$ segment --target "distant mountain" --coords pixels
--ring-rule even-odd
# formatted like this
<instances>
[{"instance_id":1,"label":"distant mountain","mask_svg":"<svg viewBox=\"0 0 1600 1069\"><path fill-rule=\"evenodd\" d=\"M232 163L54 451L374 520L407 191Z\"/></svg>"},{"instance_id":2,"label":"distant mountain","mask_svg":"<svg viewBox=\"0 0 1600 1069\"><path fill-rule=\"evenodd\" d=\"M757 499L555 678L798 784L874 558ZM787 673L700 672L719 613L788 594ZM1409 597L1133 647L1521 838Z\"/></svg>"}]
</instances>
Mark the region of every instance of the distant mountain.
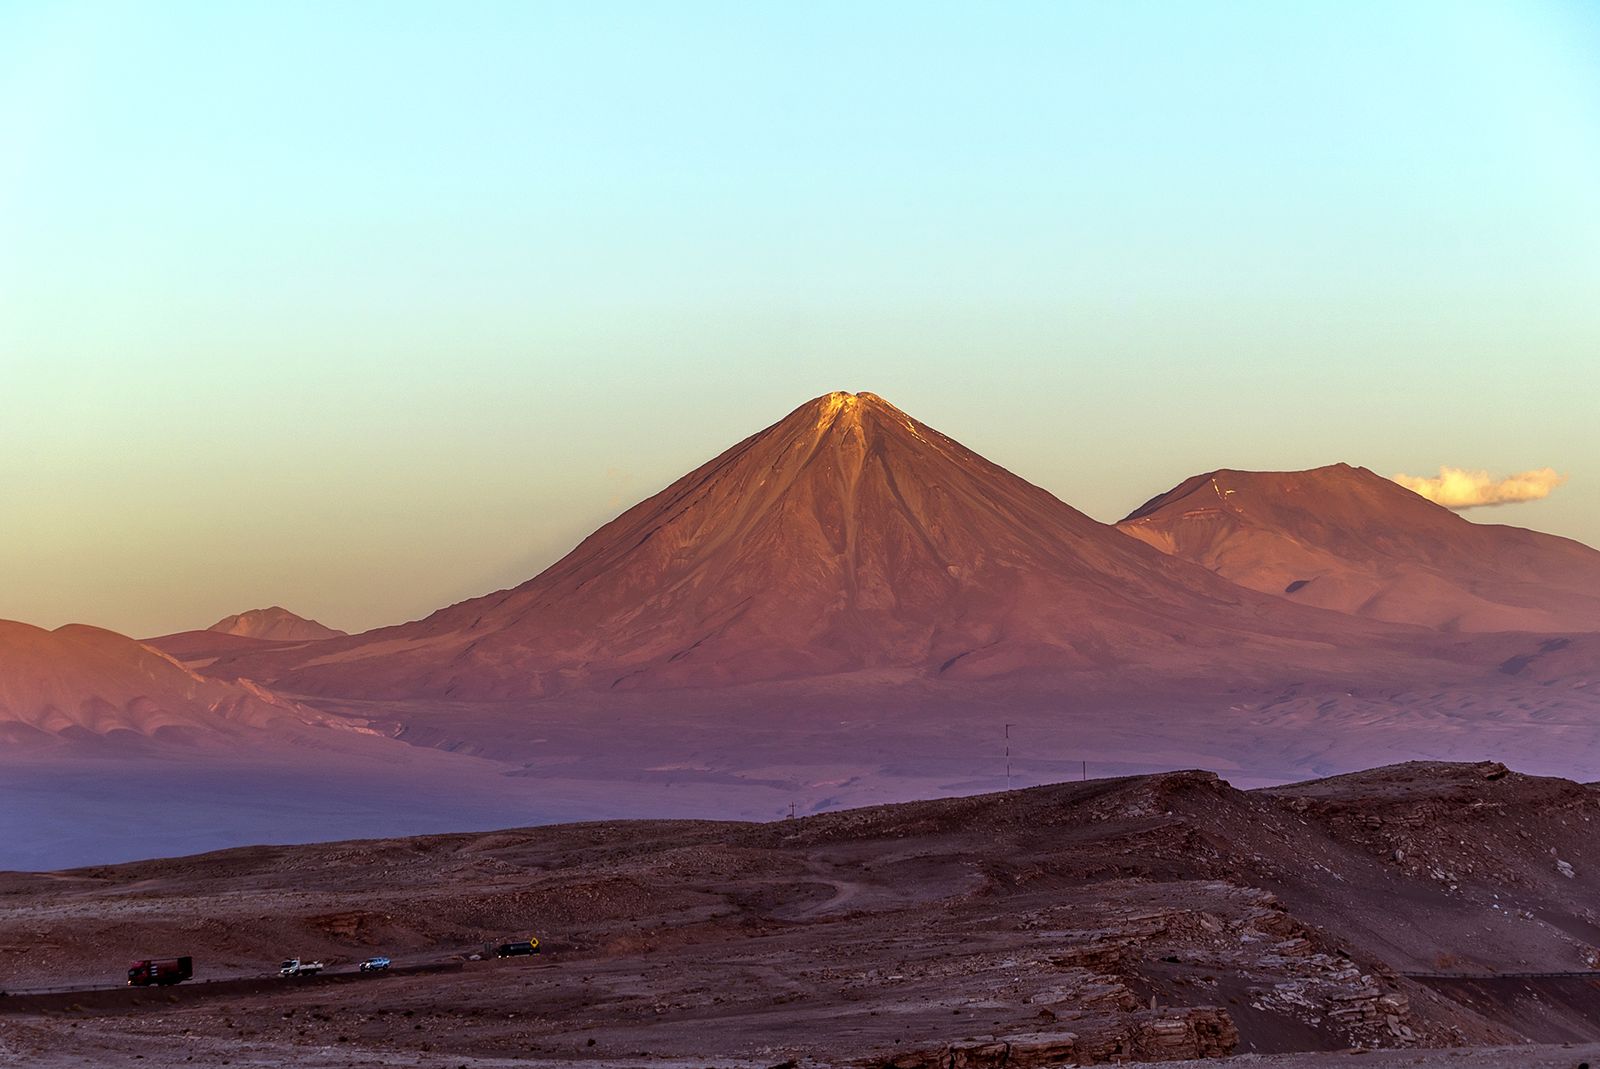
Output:
<instances>
[{"instance_id":1,"label":"distant mountain","mask_svg":"<svg viewBox=\"0 0 1600 1069\"><path fill-rule=\"evenodd\" d=\"M271 607L229 616L206 629L185 631L142 640L146 644L176 659L191 668L205 668L222 656L287 646L292 646L346 636L347 632L329 628L315 621L301 617L280 607Z\"/></svg>"},{"instance_id":2,"label":"distant mountain","mask_svg":"<svg viewBox=\"0 0 1600 1069\"><path fill-rule=\"evenodd\" d=\"M289 691L338 696L486 699L546 696L568 690L703 687L870 671L967 681L1031 671L1238 672L1251 666L1330 662L1357 647L1388 649L1371 627L1268 599L1122 536L869 393L835 393L814 399L603 526L554 566L520 586L451 606L420 621L305 647L223 656L210 671L275 682Z\"/></svg>"},{"instance_id":3,"label":"distant mountain","mask_svg":"<svg viewBox=\"0 0 1600 1069\"><path fill-rule=\"evenodd\" d=\"M1364 468L1339 464L1305 471L1263 472L1221 470L1193 477L1144 505L1118 524L1122 531L1175 557L1194 562L1246 587L1304 604L1377 619L1453 631L1600 631L1600 553L1578 542L1515 527L1474 523Z\"/></svg>"},{"instance_id":4,"label":"distant mountain","mask_svg":"<svg viewBox=\"0 0 1600 1069\"><path fill-rule=\"evenodd\" d=\"M271 641L311 641L344 636L347 632L327 627L316 621L304 618L281 607L256 609L226 617L205 630L212 632Z\"/></svg>"},{"instance_id":5,"label":"distant mountain","mask_svg":"<svg viewBox=\"0 0 1600 1069\"><path fill-rule=\"evenodd\" d=\"M245 681L227 682L201 677L156 650L112 631L74 624L49 631L22 623L0 620L0 742L37 742L55 738L81 741L110 736L197 739L238 734L244 730L270 728L360 730L353 721L324 714Z\"/></svg>"}]
</instances>

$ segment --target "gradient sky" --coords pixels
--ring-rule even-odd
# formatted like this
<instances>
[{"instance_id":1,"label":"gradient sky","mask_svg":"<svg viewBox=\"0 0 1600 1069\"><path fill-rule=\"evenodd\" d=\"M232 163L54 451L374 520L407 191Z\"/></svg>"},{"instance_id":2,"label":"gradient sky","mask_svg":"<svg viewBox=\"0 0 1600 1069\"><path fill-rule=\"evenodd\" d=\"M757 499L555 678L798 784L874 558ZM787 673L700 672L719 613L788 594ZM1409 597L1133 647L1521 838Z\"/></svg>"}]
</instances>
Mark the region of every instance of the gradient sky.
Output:
<instances>
[{"instance_id":1,"label":"gradient sky","mask_svg":"<svg viewBox=\"0 0 1600 1069\"><path fill-rule=\"evenodd\" d=\"M1546 501L1466 513L1600 542L1600 17L1591 3L1352 3L52 3L0 2L0 615L49 626L84 620L142 636L206 624L227 613L276 602L345 629L394 622L532 576L605 519L815 394L870 389L1100 519L1112 520L1190 474L1218 467L1299 468L1338 461L1427 475L1445 464L1505 473L1551 465L1571 478Z\"/></svg>"}]
</instances>

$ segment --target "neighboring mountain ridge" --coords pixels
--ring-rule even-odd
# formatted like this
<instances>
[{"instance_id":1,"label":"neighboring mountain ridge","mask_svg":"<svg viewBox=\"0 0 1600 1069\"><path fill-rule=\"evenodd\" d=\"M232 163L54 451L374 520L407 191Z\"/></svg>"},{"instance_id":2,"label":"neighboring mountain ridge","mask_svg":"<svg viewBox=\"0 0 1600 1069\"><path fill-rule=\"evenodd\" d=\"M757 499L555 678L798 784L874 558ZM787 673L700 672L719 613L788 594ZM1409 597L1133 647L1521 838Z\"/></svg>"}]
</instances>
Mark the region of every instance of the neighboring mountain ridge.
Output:
<instances>
[{"instance_id":1,"label":"neighboring mountain ridge","mask_svg":"<svg viewBox=\"0 0 1600 1069\"><path fill-rule=\"evenodd\" d=\"M1452 631L1600 631L1600 552L1568 539L1509 526L1474 523L1367 469L1340 464L1298 472L1216 471L1192 477L1133 512L1118 525L1122 531L1165 552L1203 566L1240 585L1308 605L1375 619Z\"/></svg>"},{"instance_id":2,"label":"neighboring mountain ridge","mask_svg":"<svg viewBox=\"0 0 1600 1069\"><path fill-rule=\"evenodd\" d=\"M1308 662L1327 667L1361 649L1382 661L1400 641L1374 625L1269 599L1129 539L912 418L873 394L832 393L807 403L602 527L559 562L523 585L445 608L422 620L304 647L224 656L209 671L268 681L291 692L376 698L496 699L542 697L566 691L719 686L870 671L971 681L1022 672L1213 673Z\"/></svg>"},{"instance_id":3,"label":"neighboring mountain ridge","mask_svg":"<svg viewBox=\"0 0 1600 1069\"><path fill-rule=\"evenodd\" d=\"M84 625L69 625L50 631L20 622L0 621L0 742L39 743L55 739L84 741L114 735L200 740L220 735L238 735L242 729L291 728L331 728L343 731L363 730L354 720L323 713L273 693L246 680L228 682L200 676L161 652L114 632Z\"/></svg>"}]
</instances>

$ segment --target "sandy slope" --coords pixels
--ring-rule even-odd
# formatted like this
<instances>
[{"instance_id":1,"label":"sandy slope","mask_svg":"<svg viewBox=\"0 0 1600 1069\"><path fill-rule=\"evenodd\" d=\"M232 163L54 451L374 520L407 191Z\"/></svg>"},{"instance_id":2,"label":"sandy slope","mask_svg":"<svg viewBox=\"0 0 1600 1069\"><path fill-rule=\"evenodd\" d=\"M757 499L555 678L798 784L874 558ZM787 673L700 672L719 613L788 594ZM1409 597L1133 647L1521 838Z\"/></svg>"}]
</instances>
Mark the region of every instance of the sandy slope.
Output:
<instances>
[{"instance_id":1,"label":"sandy slope","mask_svg":"<svg viewBox=\"0 0 1600 1069\"><path fill-rule=\"evenodd\" d=\"M51 631L16 622L0 620L0 736L10 748L62 739L84 740L174 738L203 742L253 731L295 732L311 729L345 732L364 730L356 721L329 715L245 681L228 682L197 675L163 653L115 633L82 625L70 625Z\"/></svg>"}]
</instances>

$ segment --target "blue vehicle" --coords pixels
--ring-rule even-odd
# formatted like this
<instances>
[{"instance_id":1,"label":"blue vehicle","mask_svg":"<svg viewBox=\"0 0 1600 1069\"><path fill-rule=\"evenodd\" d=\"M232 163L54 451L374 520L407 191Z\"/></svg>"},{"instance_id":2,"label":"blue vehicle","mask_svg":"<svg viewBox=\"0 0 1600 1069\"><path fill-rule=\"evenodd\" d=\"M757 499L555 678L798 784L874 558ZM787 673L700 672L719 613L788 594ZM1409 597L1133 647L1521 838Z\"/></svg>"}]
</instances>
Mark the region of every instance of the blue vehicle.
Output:
<instances>
[{"instance_id":1,"label":"blue vehicle","mask_svg":"<svg viewBox=\"0 0 1600 1069\"><path fill-rule=\"evenodd\" d=\"M358 970L363 973L370 972L383 971L389 969L391 965L391 958L384 956L378 956L366 960L360 963Z\"/></svg>"}]
</instances>

